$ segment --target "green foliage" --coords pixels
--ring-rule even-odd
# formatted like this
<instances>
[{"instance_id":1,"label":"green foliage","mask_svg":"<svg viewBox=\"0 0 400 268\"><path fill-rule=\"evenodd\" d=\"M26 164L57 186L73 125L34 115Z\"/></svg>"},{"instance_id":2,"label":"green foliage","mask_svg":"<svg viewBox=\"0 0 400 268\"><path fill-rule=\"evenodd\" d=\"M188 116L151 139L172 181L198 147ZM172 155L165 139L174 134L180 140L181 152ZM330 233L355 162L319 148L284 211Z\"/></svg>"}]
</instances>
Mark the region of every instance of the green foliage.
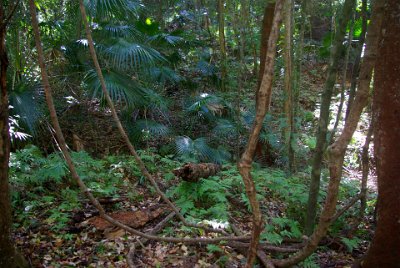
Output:
<instances>
[{"instance_id":1,"label":"green foliage","mask_svg":"<svg viewBox=\"0 0 400 268\"><path fill-rule=\"evenodd\" d=\"M175 140L176 147L176 151L180 159L189 162L189 161L196 162L207 162L222 163L228 159L230 154L224 150L219 148L217 149L211 148L207 143L206 138L202 137L198 138L194 140L188 137L182 137L178 136Z\"/></svg>"},{"instance_id":2,"label":"green foliage","mask_svg":"<svg viewBox=\"0 0 400 268\"><path fill-rule=\"evenodd\" d=\"M297 221L290 219L281 217L271 218L271 223L266 225L265 229L261 236L261 239L273 244L280 244L285 237L292 238L300 238L302 234L300 230L300 225Z\"/></svg>"},{"instance_id":3,"label":"green foliage","mask_svg":"<svg viewBox=\"0 0 400 268\"><path fill-rule=\"evenodd\" d=\"M316 254L312 254L304 260L304 261L299 264L301 266L299 267L310 268L319 268L320 266L317 262L317 256Z\"/></svg>"},{"instance_id":4,"label":"green foliage","mask_svg":"<svg viewBox=\"0 0 400 268\"><path fill-rule=\"evenodd\" d=\"M341 240L345 245L348 251L351 252L356 248L357 248L359 244L361 241L361 239L354 237L350 239L345 237L344 236Z\"/></svg>"},{"instance_id":5,"label":"green foliage","mask_svg":"<svg viewBox=\"0 0 400 268\"><path fill-rule=\"evenodd\" d=\"M212 219L227 220L228 216L227 197L227 186L219 182L219 177L211 177L207 179L203 179L196 183L188 182L183 181L168 192L168 196L176 198L176 203L181 209L182 214L198 219L206 217Z\"/></svg>"}]
</instances>

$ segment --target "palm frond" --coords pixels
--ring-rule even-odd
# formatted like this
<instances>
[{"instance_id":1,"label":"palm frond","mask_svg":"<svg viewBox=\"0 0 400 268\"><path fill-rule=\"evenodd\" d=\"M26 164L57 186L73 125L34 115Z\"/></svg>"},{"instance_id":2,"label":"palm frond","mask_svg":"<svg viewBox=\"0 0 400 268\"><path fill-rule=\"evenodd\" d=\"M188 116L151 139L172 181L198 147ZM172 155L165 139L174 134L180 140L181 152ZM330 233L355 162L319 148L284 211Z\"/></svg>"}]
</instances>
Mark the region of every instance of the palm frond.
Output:
<instances>
[{"instance_id":1,"label":"palm frond","mask_svg":"<svg viewBox=\"0 0 400 268\"><path fill-rule=\"evenodd\" d=\"M165 33L161 33L152 36L148 38L148 42L152 44L159 45L164 45L166 44L174 46L184 41L184 39L183 38L179 36L175 36L170 34Z\"/></svg>"},{"instance_id":2,"label":"palm frond","mask_svg":"<svg viewBox=\"0 0 400 268\"><path fill-rule=\"evenodd\" d=\"M201 117L204 117L210 120L216 119L215 118L215 116L220 115L218 116L222 115L222 113L225 107L225 105L222 99L217 96L210 94L206 93L202 93L197 97L196 97L195 101L186 108L186 112L194 114L194 113Z\"/></svg>"},{"instance_id":3,"label":"palm frond","mask_svg":"<svg viewBox=\"0 0 400 268\"><path fill-rule=\"evenodd\" d=\"M126 75L113 71L103 71L103 74L107 88L108 92L110 96L113 101L121 103L129 107L143 107L149 105L149 100L148 96L152 93L147 90L143 88L137 83ZM103 93L101 89L101 85L97 75L94 70L90 70L86 75L84 81L87 85L88 88L92 90L93 94L92 96L95 97L103 98Z\"/></svg>"},{"instance_id":4,"label":"palm frond","mask_svg":"<svg viewBox=\"0 0 400 268\"><path fill-rule=\"evenodd\" d=\"M135 40L138 40L143 39L144 41L144 38L140 32L134 26L125 24L118 24L104 23L100 23L100 29L102 30L96 31L96 35L104 33L104 37L106 38L111 36L112 37L128 37L135 38Z\"/></svg>"},{"instance_id":5,"label":"palm frond","mask_svg":"<svg viewBox=\"0 0 400 268\"><path fill-rule=\"evenodd\" d=\"M195 70L201 74L201 75L206 76L211 76L216 75L218 71L216 67L213 65L205 61L202 60L197 63Z\"/></svg>"},{"instance_id":6,"label":"palm frond","mask_svg":"<svg viewBox=\"0 0 400 268\"><path fill-rule=\"evenodd\" d=\"M207 142L206 138L202 137L194 140L186 136L178 136L175 140L176 150L178 155L186 159L195 159L200 162L210 162L221 163L226 160L230 156L227 152L221 149L214 149L209 146Z\"/></svg>"},{"instance_id":7,"label":"palm frond","mask_svg":"<svg viewBox=\"0 0 400 268\"><path fill-rule=\"evenodd\" d=\"M122 18L128 15L137 15L142 6L139 1L129 0L84 0L84 4L89 13L92 17L96 17L101 19L117 17L121 17Z\"/></svg>"},{"instance_id":8,"label":"palm frond","mask_svg":"<svg viewBox=\"0 0 400 268\"><path fill-rule=\"evenodd\" d=\"M214 135L222 137L235 137L239 134L238 133L237 125L236 125L229 120L225 119L219 119L216 121L216 125L212 131Z\"/></svg>"},{"instance_id":9,"label":"palm frond","mask_svg":"<svg viewBox=\"0 0 400 268\"><path fill-rule=\"evenodd\" d=\"M112 41L112 44L106 46L102 44L97 46L105 57L109 59L110 63L116 68L121 70L125 70L133 68L138 68L149 65L154 65L156 61L162 61L166 62L166 59L156 50L152 48L145 45L128 41L122 38L117 38Z\"/></svg>"},{"instance_id":10,"label":"palm frond","mask_svg":"<svg viewBox=\"0 0 400 268\"><path fill-rule=\"evenodd\" d=\"M164 137L168 136L171 132L170 128L167 126L161 123L152 120L140 119L135 122L132 130L133 130L132 136L134 136L136 140L137 139L152 138L157 138Z\"/></svg>"},{"instance_id":11,"label":"palm frond","mask_svg":"<svg viewBox=\"0 0 400 268\"><path fill-rule=\"evenodd\" d=\"M152 79L155 81L162 83L162 84L168 82L175 84L181 82L183 78L180 75L170 68L165 66L161 66L163 67L152 67L149 69L149 73Z\"/></svg>"},{"instance_id":12,"label":"palm frond","mask_svg":"<svg viewBox=\"0 0 400 268\"><path fill-rule=\"evenodd\" d=\"M38 122L44 115L41 105L43 100L42 95L43 92L40 84L32 84L28 82L23 79L15 85L14 90L9 90L9 102L12 107L11 110L12 115L16 116L21 124L20 123L20 127L25 130L34 135L36 134L36 127Z\"/></svg>"}]
</instances>

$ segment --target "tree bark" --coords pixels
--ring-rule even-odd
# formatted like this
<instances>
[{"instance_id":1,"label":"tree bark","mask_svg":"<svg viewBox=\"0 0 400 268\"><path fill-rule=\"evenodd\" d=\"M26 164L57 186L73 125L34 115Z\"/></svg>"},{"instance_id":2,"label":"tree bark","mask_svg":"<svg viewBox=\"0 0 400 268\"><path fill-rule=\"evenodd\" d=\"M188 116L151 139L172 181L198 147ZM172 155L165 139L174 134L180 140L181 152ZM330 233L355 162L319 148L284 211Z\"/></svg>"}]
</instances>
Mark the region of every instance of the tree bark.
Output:
<instances>
[{"instance_id":1,"label":"tree bark","mask_svg":"<svg viewBox=\"0 0 400 268\"><path fill-rule=\"evenodd\" d=\"M268 3L264 10L264 15L262 24L261 35L260 57L260 65L258 79L258 85L256 93L256 97L258 94L259 88L260 88L263 77L264 76L265 68L266 55L268 50L268 42L272 26L273 18L274 17L275 3ZM256 105L257 107L257 102Z\"/></svg>"},{"instance_id":2,"label":"tree bark","mask_svg":"<svg viewBox=\"0 0 400 268\"><path fill-rule=\"evenodd\" d=\"M221 87L222 91L225 91L225 86L227 71L226 67L227 69L226 63L227 65L226 58L226 53L225 32L225 14L224 10L225 10L224 4L224 0L218 0L218 9L217 7L218 12L219 42L220 49L221 63Z\"/></svg>"},{"instance_id":3,"label":"tree bark","mask_svg":"<svg viewBox=\"0 0 400 268\"><path fill-rule=\"evenodd\" d=\"M372 73L376 57L376 50L378 43L378 39L381 27L382 15L382 3L385 1L378 1L374 7L370 25L367 36L365 55L361 66L359 86L355 98L354 104L350 111L348 119L341 134L335 142L328 148L328 152L330 179L328 187L328 192L323 210L322 210L318 225L313 233L310 237L305 247L295 255L285 260L278 260L273 263L280 267L289 267L303 260L311 254L317 248L320 241L326 234L331 223L335 216L339 187L340 183L345 152L359 121L362 111L368 102L369 92Z\"/></svg>"},{"instance_id":4,"label":"tree bark","mask_svg":"<svg viewBox=\"0 0 400 268\"><path fill-rule=\"evenodd\" d=\"M400 126L399 122L400 108L400 78L399 74L400 58L399 48L400 46L400 22L399 18L400 10L400 6L398 0L387 0L385 8L382 31L375 70L373 105L374 131L374 143L378 181L378 217L377 228L370 248L361 267L400 267L400 234L399 230L400 224L400 166L399 162L400 156ZM376 6L379 1L373 2Z\"/></svg>"},{"instance_id":5,"label":"tree bark","mask_svg":"<svg viewBox=\"0 0 400 268\"><path fill-rule=\"evenodd\" d=\"M283 130L283 136L285 143L286 150L286 154L288 161L287 167L290 173L292 173L294 168L293 164L294 160L294 149L292 145L293 131L293 76L292 53L292 38L293 34L292 21L292 0L285 0L285 8L284 23L285 27L284 40L284 80L284 111L286 124Z\"/></svg>"},{"instance_id":6,"label":"tree bark","mask_svg":"<svg viewBox=\"0 0 400 268\"><path fill-rule=\"evenodd\" d=\"M13 14L18 3L18 1L16 1L11 9L10 13L6 16L3 4L0 4L0 91L0 159L0 237L0 267L7 267L11 268L18 267L27 267L27 264L25 260L16 250L13 243L11 235L12 221L12 212L10 196L9 179L8 175L9 167L10 145L9 124L8 120L9 114L8 109L9 105L7 87L7 69L9 64L6 47L6 37L7 25Z\"/></svg>"},{"instance_id":7,"label":"tree bark","mask_svg":"<svg viewBox=\"0 0 400 268\"><path fill-rule=\"evenodd\" d=\"M344 37L346 30L346 26L350 18L355 6L355 0L346 0L344 4L341 16L339 18L337 29L332 45L330 60L327 78L321 100L320 113L317 135L317 142L314 154L312 166L310 186L305 223L305 234L310 235L313 231L317 208L318 195L320 187L320 179L323 156L326 146L327 132L330 116L330 106L335 82L338 71L340 54L342 50Z\"/></svg>"},{"instance_id":8,"label":"tree bark","mask_svg":"<svg viewBox=\"0 0 400 268\"><path fill-rule=\"evenodd\" d=\"M251 174L251 169L252 163L259 137L260 132L263 125L264 118L269 108L271 96L273 76L274 64L276 53L276 47L279 34L279 27L281 20L281 13L283 5L283 0L278 0L276 4L274 16L268 43L268 49L266 55L263 78L257 96L256 116L254 121L252 130L245 150L238 164L238 168L243 180L252 210L253 216L252 238L248 254L246 267L251 268L257 255L257 248L261 231L263 227L263 222L259 204L256 197L256 189Z\"/></svg>"},{"instance_id":9,"label":"tree bark","mask_svg":"<svg viewBox=\"0 0 400 268\"><path fill-rule=\"evenodd\" d=\"M274 15L275 3L268 3L264 10L264 15L262 25L261 34L260 57L260 65L258 77L258 83L256 91L256 108L258 105L258 96L261 84L264 74L265 70L266 56L268 49L268 43L271 31ZM262 159L263 164L270 164L272 165L274 161L274 157L271 150L272 146L268 142L265 144L258 140L256 152L256 159ZM272 88L272 82L271 85Z\"/></svg>"},{"instance_id":10,"label":"tree bark","mask_svg":"<svg viewBox=\"0 0 400 268\"><path fill-rule=\"evenodd\" d=\"M369 127L368 131L364 145L362 149L361 161L362 171L361 193L360 204L360 210L358 218L358 222L360 222L364 219L365 210L367 206L367 200L368 194L367 189L368 191L367 185L369 173L369 151L370 143L372 138L373 130L373 121L372 121Z\"/></svg>"}]
</instances>

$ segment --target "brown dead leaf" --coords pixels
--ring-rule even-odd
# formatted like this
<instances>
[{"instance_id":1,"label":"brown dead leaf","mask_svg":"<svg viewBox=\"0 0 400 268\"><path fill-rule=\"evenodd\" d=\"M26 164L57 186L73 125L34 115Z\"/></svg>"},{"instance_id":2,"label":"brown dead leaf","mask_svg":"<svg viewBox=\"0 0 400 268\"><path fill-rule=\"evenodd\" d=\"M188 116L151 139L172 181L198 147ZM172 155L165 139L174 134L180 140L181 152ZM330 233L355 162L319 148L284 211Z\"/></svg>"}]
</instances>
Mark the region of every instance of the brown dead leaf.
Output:
<instances>
[{"instance_id":1,"label":"brown dead leaf","mask_svg":"<svg viewBox=\"0 0 400 268\"><path fill-rule=\"evenodd\" d=\"M134 211L136 212L128 211L122 211L114 212L109 215L116 220L120 221L120 222L133 228L137 228L142 227L148 222L156 218L162 214L167 210L165 207L156 206L144 210ZM88 223L93 225L99 230L104 230L113 227L113 225L104 219L99 216L96 216L89 219Z\"/></svg>"}]
</instances>

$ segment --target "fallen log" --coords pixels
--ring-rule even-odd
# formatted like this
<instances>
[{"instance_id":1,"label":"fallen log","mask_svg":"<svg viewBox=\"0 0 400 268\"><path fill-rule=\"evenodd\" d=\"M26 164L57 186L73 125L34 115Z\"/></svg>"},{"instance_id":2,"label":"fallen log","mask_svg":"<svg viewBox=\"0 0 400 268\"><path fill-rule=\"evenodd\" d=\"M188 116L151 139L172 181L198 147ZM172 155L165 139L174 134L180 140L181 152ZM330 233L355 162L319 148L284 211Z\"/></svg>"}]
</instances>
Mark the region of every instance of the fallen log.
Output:
<instances>
[{"instance_id":1,"label":"fallen log","mask_svg":"<svg viewBox=\"0 0 400 268\"><path fill-rule=\"evenodd\" d=\"M221 169L221 165L216 164L212 163L202 163L198 164L192 163L186 163L181 167L172 171L174 175L186 181L193 182L197 182L202 178L208 178L208 177L216 175Z\"/></svg>"}]
</instances>

